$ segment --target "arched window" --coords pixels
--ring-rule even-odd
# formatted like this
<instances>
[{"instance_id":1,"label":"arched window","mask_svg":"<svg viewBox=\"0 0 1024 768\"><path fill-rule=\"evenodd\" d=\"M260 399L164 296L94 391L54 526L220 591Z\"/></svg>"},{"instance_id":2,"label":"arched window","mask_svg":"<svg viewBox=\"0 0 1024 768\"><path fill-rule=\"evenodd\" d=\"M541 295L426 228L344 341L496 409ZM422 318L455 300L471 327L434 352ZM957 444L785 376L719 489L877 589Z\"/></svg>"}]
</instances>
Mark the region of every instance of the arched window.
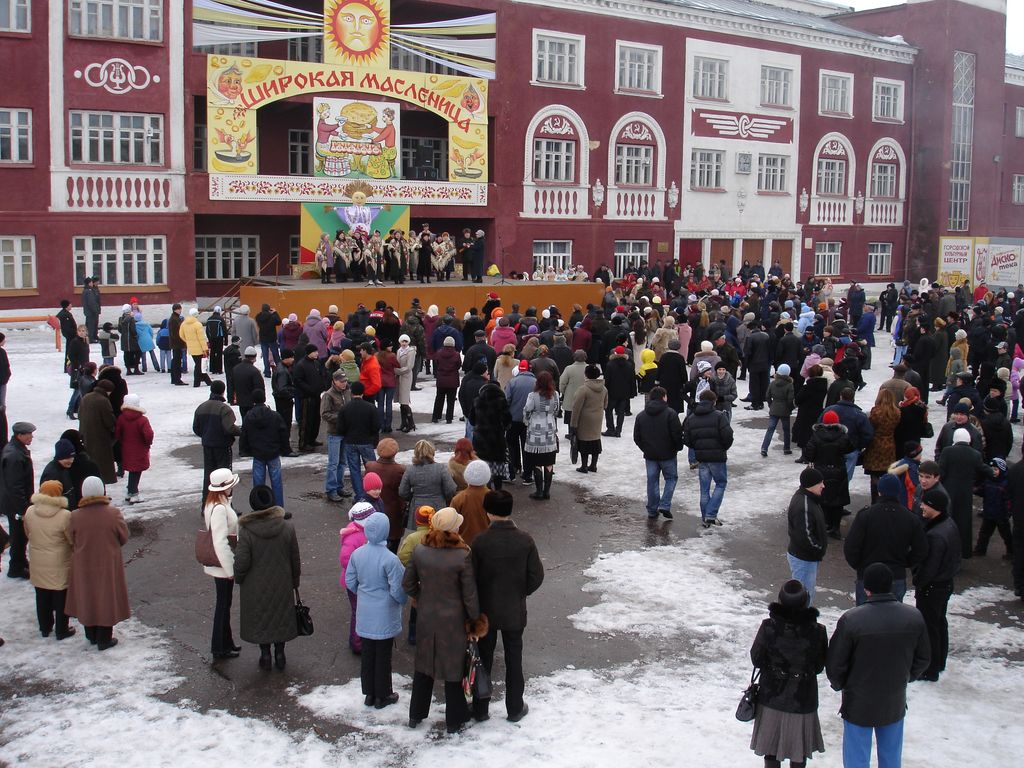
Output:
<instances>
[{"instance_id":1,"label":"arched window","mask_svg":"<svg viewBox=\"0 0 1024 768\"><path fill-rule=\"evenodd\" d=\"M810 208L809 223L813 225L853 225L856 163L851 142L841 133L830 133L821 138L815 150L812 187L813 193Z\"/></svg>"},{"instance_id":2,"label":"arched window","mask_svg":"<svg viewBox=\"0 0 1024 768\"><path fill-rule=\"evenodd\" d=\"M612 129L609 142L608 169L608 200L606 218L630 218L659 219L664 218L665 172L665 136L658 122L648 115L640 112L631 112L621 117Z\"/></svg>"},{"instance_id":3,"label":"arched window","mask_svg":"<svg viewBox=\"0 0 1024 768\"><path fill-rule=\"evenodd\" d=\"M562 105L551 105L539 111L531 121L526 132L524 159L524 200L522 217L536 217L582 218L587 216L589 197L589 137L583 120L575 111Z\"/></svg>"},{"instance_id":4,"label":"arched window","mask_svg":"<svg viewBox=\"0 0 1024 768\"><path fill-rule=\"evenodd\" d=\"M902 149L898 143L891 139L881 139L874 146L868 155L865 224L871 226L902 226L906 184L906 160Z\"/></svg>"}]
</instances>

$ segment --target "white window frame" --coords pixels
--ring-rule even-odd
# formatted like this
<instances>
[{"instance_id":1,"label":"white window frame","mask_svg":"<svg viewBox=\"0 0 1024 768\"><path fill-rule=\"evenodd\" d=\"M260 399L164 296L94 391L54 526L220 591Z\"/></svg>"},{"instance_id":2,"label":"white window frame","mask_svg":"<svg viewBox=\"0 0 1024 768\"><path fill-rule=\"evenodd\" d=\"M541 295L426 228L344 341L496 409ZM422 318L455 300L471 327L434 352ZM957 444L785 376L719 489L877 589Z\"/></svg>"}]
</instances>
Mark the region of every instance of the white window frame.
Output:
<instances>
[{"instance_id":1,"label":"white window frame","mask_svg":"<svg viewBox=\"0 0 1024 768\"><path fill-rule=\"evenodd\" d=\"M904 96L905 86L904 81L884 78L874 78L873 83L872 114L873 122L897 123L901 125L904 121ZM882 105L890 100L892 104L892 114L883 114ZM882 92L886 89L891 89L892 93L888 97Z\"/></svg>"},{"instance_id":2,"label":"white window frame","mask_svg":"<svg viewBox=\"0 0 1024 768\"><path fill-rule=\"evenodd\" d=\"M662 96L662 46L616 40L616 51L615 92L633 95L656 96ZM630 62L623 59L631 53L640 53L651 56L652 60L649 65L649 81L646 87L629 85L629 72Z\"/></svg>"},{"instance_id":3,"label":"white window frame","mask_svg":"<svg viewBox=\"0 0 1024 768\"><path fill-rule=\"evenodd\" d=\"M557 270L564 270L572 265L572 240L533 240L533 270L540 268L542 272L548 266L552 266Z\"/></svg>"},{"instance_id":4,"label":"white window frame","mask_svg":"<svg viewBox=\"0 0 1024 768\"><path fill-rule=\"evenodd\" d=\"M867 261L867 273L870 275L887 276L892 274L892 261L893 243L889 242L872 242L868 244Z\"/></svg>"},{"instance_id":5,"label":"white window frame","mask_svg":"<svg viewBox=\"0 0 1024 768\"><path fill-rule=\"evenodd\" d=\"M765 154L759 154L758 159L757 188L758 193L780 194L789 193L789 156L785 155Z\"/></svg>"},{"instance_id":6,"label":"white window frame","mask_svg":"<svg viewBox=\"0 0 1024 768\"><path fill-rule=\"evenodd\" d=\"M195 238L196 281L232 281L260 274L260 237L256 235L232 234L214 234L196 233Z\"/></svg>"},{"instance_id":7,"label":"white window frame","mask_svg":"<svg viewBox=\"0 0 1024 768\"><path fill-rule=\"evenodd\" d=\"M1024 106L1017 106L1015 112L1015 136L1018 138L1024 138Z\"/></svg>"},{"instance_id":8,"label":"white window frame","mask_svg":"<svg viewBox=\"0 0 1024 768\"><path fill-rule=\"evenodd\" d=\"M2 235L0 239L0 291L35 289L37 285L35 236L9 235ZM26 267L29 273L29 278L26 282ZM7 278L10 269L10 279Z\"/></svg>"},{"instance_id":9,"label":"white window frame","mask_svg":"<svg viewBox=\"0 0 1024 768\"><path fill-rule=\"evenodd\" d=\"M644 240L615 240L614 245L614 274L623 275L627 267L631 262L637 268L641 262L649 261L650 241Z\"/></svg>"},{"instance_id":10,"label":"white window frame","mask_svg":"<svg viewBox=\"0 0 1024 768\"><path fill-rule=\"evenodd\" d=\"M765 64L761 65L760 102L761 107L791 108L793 101L793 69L776 65ZM773 93L777 93L782 90L782 100L772 100ZM773 73L782 74L782 79L771 79L767 76Z\"/></svg>"},{"instance_id":11,"label":"white window frame","mask_svg":"<svg viewBox=\"0 0 1024 768\"><path fill-rule=\"evenodd\" d=\"M899 162L873 162L871 167L870 194L871 199L897 199L899 194L898 182L900 166ZM882 168L886 169L883 174L879 172Z\"/></svg>"},{"instance_id":12,"label":"white window frame","mask_svg":"<svg viewBox=\"0 0 1024 768\"><path fill-rule=\"evenodd\" d=\"M81 285L87 276L97 276L105 286L133 286L156 285L162 286L167 284L167 238L163 235L75 235L72 239L75 273L75 285ZM146 281L138 280L138 266L145 265ZM156 279L158 271L160 280ZM131 269L126 268L130 263Z\"/></svg>"},{"instance_id":13,"label":"white window frame","mask_svg":"<svg viewBox=\"0 0 1024 768\"><path fill-rule=\"evenodd\" d=\"M842 242L838 241L815 241L814 270L814 276L835 276L841 274L841 260Z\"/></svg>"},{"instance_id":14,"label":"white window frame","mask_svg":"<svg viewBox=\"0 0 1024 768\"><path fill-rule=\"evenodd\" d=\"M313 175L313 154L312 147L313 143L312 130L306 129L288 129L288 158L290 175L309 176Z\"/></svg>"},{"instance_id":15,"label":"white window frame","mask_svg":"<svg viewBox=\"0 0 1024 768\"><path fill-rule=\"evenodd\" d=\"M69 141L71 162L86 164L163 166L164 162L164 118L161 114L72 110L69 114ZM135 135L142 130L142 159L124 159L122 152L126 139L131 145L140 138ZM143 127L121 125L124 119L132 120L142 118ZM100 121L110 116L109 125L88 123ZM100 146L110 142L110 155ZM158 150L160 157L153 159L154 145Z\"/></svg>"},{"instance_id":16,"label":"white window frame","mask_svg":"<svg viewBox=\"0 0 1024 768\"><path fill-rule=\"evenodd\" d=\"M1016 205L1024 205L1024 174L1014 174L1012 184L1012 203Z\"/></svg>"},{"instance_id":17,"label":"white window frame","mask_svg":"<svg viewBox=\"0 0 1024 768\"><path fill-rule=\"evenodd\" d=\"M32 162L33 156L33 150L32 109L0 107L0 164L28 164ZM7 157L3 150L4 141L9 148ZM23 140L25 145L25 152L20 151ZM5 112L8 116L5 122L3 117ZM25 122L20 122L23 117Z\"/></svg>"},{"instance_id":18,"label":"white window frame","mask_svg":"<svg viewBox=\"0 0 1024 768\"><path fill-rule=\"evenodd\" d=\"M692 75L693 79L691 92L694 99L720 101L728 101L729 60L710 56L695 56L693 60Z\"/></svg>"},{"instance_id":19,"label":"white window frame","mask_svg":"<svg viewBox=\"0 0 1024 768\"><path fill-rule=\"evenodd\" d=\"M70 36L152 42L163 42L163 0L70 0L68 7L68 28Z\"/></svg>"},{"instance_id":20,"label":"white window frame","mask_svg":"<svg viewBox=\"0 0 1024 768\"><path fill-rule=\"evenodd\" d=\"M818 104L818 114L822 116L848 118L853 118L853 98L855 79L853 73L821 69L819 73ZM825 91L827 86L831 90L835 90L832 86L836 85L840 81L845 81L845 104L845 108L835 109L828 109L829 94Z\"/></svg>"},{"instance_id":21,"label":"white window frame","mask_svg":"<svg viewBox=\"0 0 1024 768\"><path fill-rule=\"evenodd\" d=\"M649 187L653 185L654 173L654 157L655 147L651 145L645 145L617 143L615 149L615 172L614 177L616 186Z\"/></svg>"},{"instance_id":22,"label":"white window frame","mask_svg":"<svg viewBox=\"0 0 1024 768\"><path fill-rule=\"evenodd\" d=\"M724 150L694 148L691 153L690 188L693 190L710 191L708 190L719 191L723 189L723 179L725 156Z\"/></svg>"},{"instance_id":23,"label":"white window frame","mask_svg":"<svg viewBox=\"0 0 1024 768\"><path fill-rule=\"evenodd\" d=\"M31 33L31 0L9 0L9 3L6 14L0 13L0 31L8 32ZM19 15L24 23L19 26Z\"/></svg>"},{"instance_id":24,"label":"white window frame","mask_svg":"<svg viewBox=\"0 0 1024 768\"><path fill-rule=\"evenodd\" d=\"M848 195L847 185L848 181L847 176L849 168L849 160L840 158L825 158L819 157L817 161L817 184L814 193L818 195L844 197Z\"/></svg>"},{"instance_id":25,"label":"white window frame","mask_svg":"<svg viewBox=\"0 0 1024 768\"><path fill-rule=\"evenodd\" d=\"M569 139L559 139L540 137L535 137L533 152L533 181L560 184L576 184L575 170L577 149L577 141Z\"/></svg>"},{"instance_id":26,"label":"white window frame","mask_svg":"<svg viewBox=\"0 0 1024 768\"><path fill-rule=\"evenodd\" d=\"M323 38L321 34L308 37L291 38L288 40L287 59L291 61L297 61L317 63L323 63Z\"/></svg>"},{"instance_id":27,"label":"white window frame","mask_svg":"<svg viewBox=\"0 0 1024 768\"><path fill-rule=\"evenodd\" d=\"M585 36L550 30L536 29L532 30L532 58L531 85L581 89L585 89ZM548 59L549 53L545 51L545 61L542 68L540 59L542 43L545 47L552 43L562 43L575 47L575 53L557 54L569 57L576 56L572 66L574 71L568 74L566 79L557 79L552 76L553 63ZM543 73L537 70L544 69Z\"/></svg>"}]
</instances>

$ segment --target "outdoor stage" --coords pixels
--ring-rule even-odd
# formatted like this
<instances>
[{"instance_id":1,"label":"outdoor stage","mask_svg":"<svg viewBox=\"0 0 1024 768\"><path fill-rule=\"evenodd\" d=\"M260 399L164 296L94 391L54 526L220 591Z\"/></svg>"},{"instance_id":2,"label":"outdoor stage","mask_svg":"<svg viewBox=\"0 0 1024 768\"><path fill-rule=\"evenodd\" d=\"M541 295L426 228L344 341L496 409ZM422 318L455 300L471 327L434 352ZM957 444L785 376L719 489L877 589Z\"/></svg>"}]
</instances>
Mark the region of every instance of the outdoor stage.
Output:
<instances>
[{"instance_id":1,"label":"outdoor stage","mask_svg":"<svg viewBox=\"0 0 1024 768\"><path fill-rule=\"evenodd\" d=\"M418 298L424 311L432 304L437 304L442 315L446 306L452 305L460 315L472 307L480 308L487 300L488 293L493 292L500 296L502 306L507 312L513 303L518 303L523 311L534 305L539 311L554 303L567 318L575 302L584 307L589 303L599 304L604 294L604 284L599 282L507 282L500 286L495 278L486 278L483 284L459 281L424 284L416 282L398 286L386 282L384 287L366 287L362 284L347 283L324 285L319 280L282 278L279 285L251 285L240 288L240 302L250 306L252 316L258 313L262 304L267 303L283 316L293 312L303 321L311 308L316 308L326 315L329 304L336 304L342 317L355 310L360 303L372 310L376 301L383 300L401 314L410 307L413 299Z\"/></svg>"}]
</instances>

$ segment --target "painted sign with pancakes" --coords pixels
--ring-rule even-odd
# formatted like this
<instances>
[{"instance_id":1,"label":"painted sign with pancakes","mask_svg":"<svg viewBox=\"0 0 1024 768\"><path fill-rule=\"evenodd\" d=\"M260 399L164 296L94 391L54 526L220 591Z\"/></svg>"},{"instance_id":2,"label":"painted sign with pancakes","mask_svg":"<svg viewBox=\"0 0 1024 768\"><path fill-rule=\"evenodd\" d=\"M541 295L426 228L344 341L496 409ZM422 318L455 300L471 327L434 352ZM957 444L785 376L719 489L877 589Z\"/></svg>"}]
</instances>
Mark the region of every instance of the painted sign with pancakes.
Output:
<instances>
[{"instance_id":1,"label":"painted sign with pancakes","mask_svg":"<svg viewBox=\"0 0 1024 768\"><path fill-rule=\"evenodd\" d=\"M400 107L399 103L316 97L313 102L314 146L314 175L346 178L397 179L401 178L401 164L399 160L400 134Z\"/></svg>"}]
</instances>

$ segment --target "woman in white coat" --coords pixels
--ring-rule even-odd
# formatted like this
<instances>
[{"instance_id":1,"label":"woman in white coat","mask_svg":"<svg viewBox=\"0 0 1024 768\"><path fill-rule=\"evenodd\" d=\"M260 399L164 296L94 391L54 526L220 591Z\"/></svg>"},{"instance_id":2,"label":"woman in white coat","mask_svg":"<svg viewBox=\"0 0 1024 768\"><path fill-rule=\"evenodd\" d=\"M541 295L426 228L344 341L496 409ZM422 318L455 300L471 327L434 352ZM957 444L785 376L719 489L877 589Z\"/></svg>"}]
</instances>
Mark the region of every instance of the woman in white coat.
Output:
<instances>
[{"instance_id":1,"label":"woman in white coat","mask_svg":"<svg viewBox=\"0 0 1024 768\"><path fill-rule=\"evenodd\" d=\"M242 649L234 643L230 620L234 581L234 553L232 544L237 541L238 529L238 516L231 506L232 491L239 481L239 476L226 467L212 471L210 477L209 492L203 511L206 528L211 532L214 547L220 566L204 566L204 572L215 580L216 601L211 644L211 651L214 659L236 658Z\"/></svg>"},{"instance_id":2,"label":"woman in white coat","mask_svg":"<svg viewBox=\"0 0 1024 768\"><path fill-rule=\"evenodd\" d=\"M396 353L398 366L395 370L397 381L397 389L396 398L400 406L401 420L400 431L408 433L416 430L411 407L411 389L413 382L413 377L417 364L417 355L416 348L411 343L410 337L406 334L401 334L399 338L399 347Z\"/></svg>"}]
</instances>

